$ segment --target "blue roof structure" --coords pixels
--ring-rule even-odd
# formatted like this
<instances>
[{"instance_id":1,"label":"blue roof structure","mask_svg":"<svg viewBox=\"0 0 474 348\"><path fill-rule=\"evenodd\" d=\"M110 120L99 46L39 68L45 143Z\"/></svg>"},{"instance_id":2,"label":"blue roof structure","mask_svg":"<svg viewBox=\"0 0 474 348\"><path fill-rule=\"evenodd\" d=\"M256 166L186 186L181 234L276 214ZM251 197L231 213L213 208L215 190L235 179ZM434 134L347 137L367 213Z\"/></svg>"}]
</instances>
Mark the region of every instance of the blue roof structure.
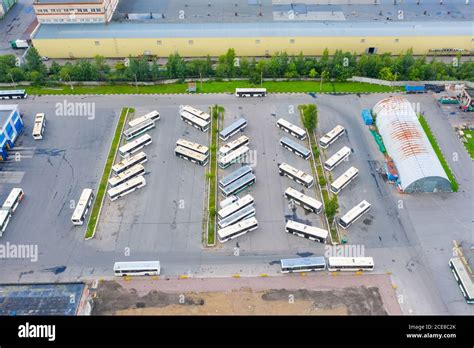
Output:
<instances>
[{"instance_id":1,"label":"blue roof structure","mask_svg":"<svg viewBox=\"0 0 474 348\"><path fill-rule=\"evenodd\" d=\"M192 37L196 38L217 37L302 37L306 36L319 37L337 36L341 37L390 36L473 36L472 27L468 22L383 22L339 22L267 22L245 23L135 23L112 22L106 25L102 24L53 24L41 25L33 39L74 39L141 38L183 38Z\"/></svg>"}]
</instances>

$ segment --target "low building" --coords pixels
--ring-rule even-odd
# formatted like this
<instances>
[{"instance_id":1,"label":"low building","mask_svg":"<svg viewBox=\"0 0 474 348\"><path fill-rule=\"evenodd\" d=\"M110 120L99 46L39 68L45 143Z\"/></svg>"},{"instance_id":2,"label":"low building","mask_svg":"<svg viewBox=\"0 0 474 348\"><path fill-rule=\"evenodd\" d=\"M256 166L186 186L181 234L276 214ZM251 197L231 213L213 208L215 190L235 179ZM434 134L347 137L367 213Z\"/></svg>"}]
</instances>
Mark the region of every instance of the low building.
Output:
<instances>
[{"instance_id":1,"label":"low building","mask_svg":"<svg viewBox=\"0 0 474 348\"><path fill-rule=\"evenodd\" d=\"M408 22L400 21L381 24L376 22L297 22L215 23L151 23L117 22L113 21L106 25L98 24L41 25L33 38L33 43L41 55L53 58L90 58L99 55L109 58L123 58L131 56L149 56L166 57L177 52L184 57L195 57L218 56L226 53L229 48L234 48L237 55L255 57L268 56L284 50L290 55L304 54L310 56L321 56L326 48L332 53L338 49L359 54L370 52L398 54L403 53L412 48L415 55L426 55L431 48L439 46L449 47L453 46L468 50L472 48L472 29L463 22L453 22L448 25L444 22Z\"/></svg>"},{"instance_id":2,"label":"low building","mask_svg":"<svg viewBox=\"0 0 474 348\"><path fill-rule=\"evenodd\" d=\"M14 148L14 144L23 129L23 121L21 117L18 105L0 105L0 160L6 160L8 156L7 151L10 149Z\"/></svg>"},{"instance_id":3,"label":"low building","mask_svg":"<svg viewBox=\"0 0 474 348\"><path fill-rule=\"evenodd\" d=\"M4 17L5 15L17 1L18 0L0 0L0 19Z\"/></svg>"},{"instance_id":4,"label":"low building","mask_svg":"<svg viewBox=\"0 0 474 348\"><path fill-rule=\"evenodd\" d=\"M419 121L417 116L410 103L405 98L398 96L393 96L380 101L373 107L373 113L376 117L376 124L384 142L388 155L392 157L398 171L399 177L399 186L402 191L407 193L420 192L452 192L451 184Z\"/></svg>"},{"instance_id":5,"label":"low building","mask_svg":"<svg viewBox=\"0 0 474 348\"><path fill-rule=\"evenodd\" d=\"M84 23L107 23L111 20L118 3L118 0L34 0L33 6L39 23L46 24L61 24Z\"/></svg>"}]
</instances>

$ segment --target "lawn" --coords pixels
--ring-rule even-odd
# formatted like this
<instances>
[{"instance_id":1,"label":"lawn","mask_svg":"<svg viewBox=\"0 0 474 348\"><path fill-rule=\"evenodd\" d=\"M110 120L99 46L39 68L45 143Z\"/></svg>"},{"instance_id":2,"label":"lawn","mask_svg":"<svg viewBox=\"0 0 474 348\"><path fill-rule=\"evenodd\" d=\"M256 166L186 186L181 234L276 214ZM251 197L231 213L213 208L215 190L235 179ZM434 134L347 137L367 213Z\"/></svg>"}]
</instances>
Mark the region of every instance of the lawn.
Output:
<instances>
[{"instance_id":1,"label":"lawn","mask_svg":"<svg viewBox=\"0 0 474 348\"><path fill-rule=\"evenodd\" d=\"M174 83L172 84L161 84L146 86L122 85L88 86L76 86L72 89L69 85L64 85L52 87L26 87L27 92L32 95L84 94L156 94L179 93L186 93L187 83ZM339 82L329 83L322 84L322 92L358 93L377 92L394 92L393 88L385 86L355 82ZM270 93L281 92L292 92L307 93L312 92L319 93L320 89L320 83L315 81L269 81L263 83L263 87ZM201 85L198 81L197 86L198 93L233 93L237 87L257 87L246 81L231 81L225 82L211 81L209 82L203 82L201 90Z\"/></svg>"},{"instance_id":2,"label":"lawn","mask_svg":"<svg viewBox=\"0 0 474 348\"><path fill-rule=\"evenodd\" d=\"M121 137L122 130L125 122L126 117L129 112L134 112L134 110L130 108L123 108L119 119L111 145L107 159L96 196L89 221L87 227L85 238L88 239L92 238L94 235L99 215L105 194L110 173L112 165L113 165L117 150Z\"/></svg>"},{"instance_id":3,"label":"lawn","mask_svg":"<svg viewBox=\"0 0 474 348\"><path fill-rule=\"evenodd\" d=\"M472 160L473 158L474 160L474 131L466 130L465 130L463 131L465 135L464 138L468 141L464 143L464 144ZM470 135L471 136L470 138L466 135Z\"/></svg>"},{"instance_id":4,"label":"lawn","mask_svg":"<svg viewBox=\"0 0 474 348\"><path fill-rule=\"evenodd\" d=\"M208 175L210 181L209 202L208 210L209 214L209 220L207 240L207 245L215 245L215 232L217 207L216 204L216 189L217 167L217 163L216 159L217 155L218 129L217 127L219 114L223 115L224 111L223 107L215 105L212 110L211 144L210 149L210 171Z\"/></svg>"},{"instance_id":5,"label":"lawn","mask_svg":"<svg viewBox=\"0 0 474 348\"><path fill-rule=\"evenodd\" d=\"M450 181L453 192L458 192L458 184L455 177L450 168L442 153L440 148L426 120L423 116L419 114L419 120L432 146L447 176Z\"/></svg>"}]
</instances>

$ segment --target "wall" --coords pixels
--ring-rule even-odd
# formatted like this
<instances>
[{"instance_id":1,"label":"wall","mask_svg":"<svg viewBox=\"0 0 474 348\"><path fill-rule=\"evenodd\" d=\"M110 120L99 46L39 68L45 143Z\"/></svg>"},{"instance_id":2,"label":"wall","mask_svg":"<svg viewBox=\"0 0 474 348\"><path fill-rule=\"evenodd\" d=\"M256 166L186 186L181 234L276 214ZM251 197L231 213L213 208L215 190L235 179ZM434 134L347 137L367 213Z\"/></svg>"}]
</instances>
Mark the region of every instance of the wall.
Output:
<instances>
[{"instance_id":1,"label":"wall","mask_svg":"<svg viewBox=\"0 0 474 348\"><path fill-rule=\"evenodd\" d=\"M463 48L467 50L471 49L471 36L462 36L460 37L410 37L400 38L398 43L394 43L395 37L365 37L363 43L359 37L294 37L232 38L232 40L224 38L177 38L151 39L129 38L101 39L33 39L33 43L41 55L53 58L91 58L97 55L113 58L121 58L130 56L139 56L147 53L161 57L166 57L176 52L185 57L203 57L207 55L216 56L224 54L228 48L234 48L238 56L266 56L284 50L289 54L297 55L301 52L306 55L322 55L324 49L328 48L330 52L340 49L360 54L365 52L368 47L377 47L377 53L401 53L412 47L415 55L426 54L432 47L454 47ZM255 40L261 40L258 45Z\"/></svg>"},{"instance_id":2,"label":"wall","mask_svg":"<svg viewBox=\"0 0 474 348\"><path fill-rule=\"evenodd\" d=\"M357 82L361 82L389 86L404 86L408 84L434 84L439 85L454 84L452 85L459 84L466 84L467 87L474 88L474 82L468 81L390 81L378 79L363 77L354 76L348 80Z\"/></svg>"}]
</instances>

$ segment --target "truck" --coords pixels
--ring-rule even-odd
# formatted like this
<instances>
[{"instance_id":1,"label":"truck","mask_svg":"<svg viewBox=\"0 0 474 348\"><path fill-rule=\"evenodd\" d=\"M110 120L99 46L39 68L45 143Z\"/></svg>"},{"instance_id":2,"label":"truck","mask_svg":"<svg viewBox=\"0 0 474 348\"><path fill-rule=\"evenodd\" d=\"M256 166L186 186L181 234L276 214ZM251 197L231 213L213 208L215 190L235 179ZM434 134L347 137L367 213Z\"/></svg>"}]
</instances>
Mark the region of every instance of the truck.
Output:
<instances>
[{"instance_id":1,"label":"truck","mask_svg":"<svg viewBox=\"0 0 474 348\"><path fill-rule=\"evenodd\" d=\"M10 41L10 43L11 47L15 49L19 49L28 48L29 46L28 42L25 40L13 40L15 41Z\"/></svg>"},{"instance_id":2,"label":"truck","mask_svg":"<svg viewBox=\"0 0 474 348\"><path fill-rule=\"evenodd\" d=\"M365 125L372 125L373 123L373 118L370 110L368 109L363 109L361 114L364 121Z\"/></svg>"},{"instance_id":3,"label":"truck","mask_svg":"<svg viewBox=\"0 0 474 348\"><path fill-rule=\"evenodd\" d=\"M406 93L424 93L425 91L425 86L423 85L406 85L405 88Z\"/></svg>"}]
</instances>

